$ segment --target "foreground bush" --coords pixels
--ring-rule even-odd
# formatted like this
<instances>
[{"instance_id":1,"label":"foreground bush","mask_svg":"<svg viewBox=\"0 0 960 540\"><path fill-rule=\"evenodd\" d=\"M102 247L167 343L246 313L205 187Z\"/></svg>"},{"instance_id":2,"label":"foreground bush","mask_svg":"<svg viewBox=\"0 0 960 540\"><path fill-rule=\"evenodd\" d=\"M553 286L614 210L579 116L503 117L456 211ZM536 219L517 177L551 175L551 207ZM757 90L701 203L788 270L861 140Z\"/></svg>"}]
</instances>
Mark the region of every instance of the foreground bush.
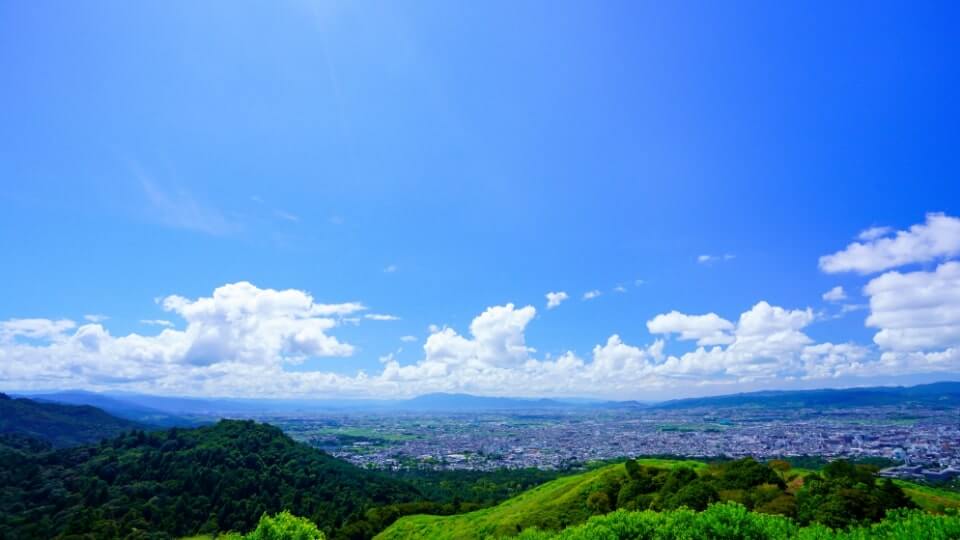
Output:
<instances>
[{"instance_id":1,"label":"foreground bush","mask_svg":"<svg viewBox=\"0 0 960 540\"><path fill-rule=\"evenodd\" d=\"M960 538L960 516L933 515L917 510L892 510L883 521L871 525L837 530L818 524L800 528L792 519L781 516L755 513L736 503L720 503L711 506L701 513L686 509L659 512L649 511L618 511L602 516L593 517L586 523L556 532L525 530L516 539L521 540L686 540L699 539L722 540L777 540L786 539L809 540L947 540Z\"/></svg>"},{"instance_id":2,"label":"foreground bush","mask_svg":"<svg viewBox=\"0 0 960 540\"><path fill-rule=\"evenodd\" d=\"M263 514L256 528L251 533L244 535L233 533L217 536L216 540L325 540L325 536L314 523L307 519L295 516L286 511L284 511L273 516Z\"/></svg>"}]
</instances>

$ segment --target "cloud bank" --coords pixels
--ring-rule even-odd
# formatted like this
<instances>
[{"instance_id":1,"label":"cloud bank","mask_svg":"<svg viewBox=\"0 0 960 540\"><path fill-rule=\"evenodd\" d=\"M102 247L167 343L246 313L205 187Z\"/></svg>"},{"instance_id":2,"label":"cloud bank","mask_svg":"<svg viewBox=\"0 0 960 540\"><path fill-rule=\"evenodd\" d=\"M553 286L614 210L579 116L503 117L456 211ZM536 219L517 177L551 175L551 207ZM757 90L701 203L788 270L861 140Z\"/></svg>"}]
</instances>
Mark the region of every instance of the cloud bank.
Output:
<instances>
[{"instance_id":1,"label":"cloud bank","mask_svg":"<svg viewBox=\"0 0 960 540\"><path fill-rule=\"evenodd\" d=\"M895 233L885 229L860 234L861 241L819 260L824 271L876 274L863 285L863 294L869 301L864 325L875 330L872 344L816 342L807 329L822 320L808 307L783 307L759 300L736 317L726 318L714 312L691 314L675 310L654 315L645 322L651 337L646 343L631 343L614 333L584 354L569 350L559 355L540 354L526 342L530 324L551 324L537 318L537 308L510 303L488 307L474 318L464 333L453 328L432 326L416 361L402 363L393 353L383 356L377 372L335 372L322 368L323 358L356 356L359 348L336 335L345 322L396 320L394 315L370 313L362 302L320 303L304 290L260 288L248 282L228 283L197 299L173 294L157 301L168 318L140 321L159 333L113 336L99 317L81 324L69 319L17 318L0 322L0 380L8 389L107 388L180 395L339 397L398 397L440 391L501 395L592 395L613 398L640 398L652 391L699 387L776 386L788 381L828 381L851 377L960 372L960 261L950 260L960 242L960 220L940 214L927 214L926 222ZM547 294L548 311L570 297L564 292ZM822 295L825 300L839 302L847 296L840 286ZM308 359L321 361L315 370L290 369ZM935 267L900 268L936 261ZM418 341L414 336L402 336L403 343Z\"/></svg>"}]
</instances>

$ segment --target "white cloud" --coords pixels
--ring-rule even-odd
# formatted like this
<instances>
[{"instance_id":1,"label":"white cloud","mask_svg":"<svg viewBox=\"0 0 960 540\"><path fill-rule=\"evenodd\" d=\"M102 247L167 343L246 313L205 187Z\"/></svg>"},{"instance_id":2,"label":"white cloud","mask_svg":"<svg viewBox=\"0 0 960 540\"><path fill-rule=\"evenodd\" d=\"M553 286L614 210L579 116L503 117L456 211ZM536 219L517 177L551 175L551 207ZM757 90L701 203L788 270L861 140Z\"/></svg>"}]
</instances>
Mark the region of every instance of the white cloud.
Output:
<instances>
[{"instance_id":1,"label":"white cloud","mask_svg":"<svg viewBox=\"0 0 960 540\"><path fill-rule=\"evenodd\" d=\"M417 340L418 339L414 336L410 335L404 335L406 336L401 336L400 340L403 342L408 342L406 343L412 342L416 342Z\"/></svg>"},{"instance_id":2,"label":"white cloud","mask_svg":"<svg viewBox=\"0 0 960 540\"><path fill-rule=\"evenodd\" d=\"M583 294L582 299L585 300L591 300L601 296L602 292L598 290L592 290Z\"/></svg>"},{"instance_id":3,"label":"white cloud","mask_svg":"<svg viewBox=\"0 0 960 540\"><path fill-rule=\"evenodd\" d=\"M841 307L841 311L843 314L866 309L869 307L867 304L843 304Z\"/></svg>"},{"instance_id":4,"label":"white cloud","mask_svg":"<svg viewBox=\"0 0 960 540\"><path fill-rule=\"evenodd\" d=\"M634 281L634 285L637 286L641 286L645 284L646 282L645 280L641 279L637 279Z\"/></svg>"},{"instance_id":5,"label":"white cloud","mask_svg":"<svg viewBox=\"0 0 960 540\"><path fill-rule=\"evenodd\" d=\"M887 226L876 226L866 229L858 234L857 238L863 241L871 241L886 235L890 233L893 229Z\"/></svg>"},{"instance_id":6,"label":"white cloud","mask_svg":"<svg viewBox=\"0 0 960 540\"><path fill-rule=\"evenodd\" d=\"M100 314L84 314L84 319L89 322L99 323L108 320L109 318L108 316Z\"/></svg>"},{"instance_id":7,"label":"white cloud","mask_svg":"<svg viewBox=\"0 0 960 540\"><path fill-rule=\"evenodd\" d=\"M899 231L893 236L883 236L873 229L869 229L860 235L866 234L864 241L851 243L842 251L821 257L819 263L820 269L827 273L854 272L868 274L882 271L910 264L928 262L960 254L960 219L939 213L928 213L925 223L913 225L906 231Z\"/></svg>"},{"instance_id":8,"label":"white cloud","mask_svg":"<svg viewBox=\"0 0 960 540\"><path fill-rule=\"evenodd\" d=\"M545 296L547 300L547 309L552 309L560 305L564 301L568 299L569 297L567 293L563 291L556 292L548 292Z\"/></svg>"},{"instance_id":9,"label":"white cloud","mask_svg":"<svg viewBox=\"0 0 960 540\"><path fill-rule=\"evenodd\" d=\"M386 314L382 314L370 313L363 315L365 319L377 321L396 321L400 320L400 317L394 315Z\"/></svg>"},{"instance_id":10,"label":"white cloud","mask_svg":"<svg viewBox=\"0 0 960 540\"><path fill-rule=\"evenodd\" d=\"M712 264L716 262L724 261L728 261L734 259L735 255L731 254L715 255L706 254L702 254L697 257L697 261L699 264L708 265Z\"/></svg>"},{"instance_id":11,"label":"white cloud","mask_svg":"<svg viewBox=\"0 0 960 540\"><path fill-rule=\"evenodd\" d=\"M618 285L613 288L614 293L615 292L622 293L626 293L627 289L622 285Z\"/></svg>"},{"instance_id":12,"label":"white cloud","mask_svg":"<svg viewBox=\"0 0 960 540\"><path fill-rule=\"evenodd\" d=\"M842 286L836 286L831 289L822 295L822 299L829 302L838 302L846 299L847 296Z\"/></svg>"},{"instance_id":13,"label":"white cloud","mask_svg":"<svg viewBox=\"0 0 960 540\"><path fill-rule=\"evenodd\" d=\"M882 348L903 352L918 351L927 351L960 345L960 262L954 261L940 264L934 272L918 271L909 273L889 272L871 280L863 290L870 299L870 314L866 321L867 326L880 329L874 337L874 342Z\"/></svg>"},{"instance_id":14,"label":"white cloud","mask_svg":"<svg viewBox=\"0 0 960 540\"><path fill-rule=\"evenodd\" d=\"M702 346L724 344L730 344L734 339L730 332L734 329L734 324L713 313L702 315L688 315L675 311L664 314L660 314L647 322L648 331L653 334L680 334L679 340L696 340L698 345Z\"/></svg>"},{"instance_id":15,"label":"white cloud","mask_svg":"<svg viewBox=\"0 0 960 540\"><path fill-rule=\"evenodd\" d=\"M950 340L934 342L944 350L887 350L878 357L875 348L849 343L815 343L804 331L815 319L811 309L787 309L760 301L740 315L735 324L714 314L694 315L672 312L653 317L648 324L650 331L698 341L697 349L679 355L667 354L665 340L635 346L614 333L582 358L572 351L539 357L527 342L526 329L535 320L536 308L510 304L489 307L471 321L468 334L432 325L420 359L404 365L395 353L383 356L375 374L357 370L353 375L323 371L288 370L284 367L313 357L346 356L356 351L333 335L339 323L363 308L360 303L319 304L305 291L262 289L244 282L218 287L210 297L190 298L173 295L159 301L168 312L182 318L183 330L163 328L158 334L115 336L100 324L77 325L68 320L20 319L0 322L0 378L8 388L119 388L165 394L268 396L409 396L438 390L506 395L600 395L612 398L629 398L696 386L730 387L795 380L954 371L960 368L960 346L945 345ZM911 279L940 284L928 291L933 297L951 297L956 268L944 263L934 276L906 274ZM886 274L867 287L874 314L883 313L883 296L907 285ZM896 320L883 319L882 324L894 329ZM402 342L418 341L414 336L403 336Z\"/></svg>"},{"instance_id":16,"label":"white cloud","mask_svg":"<svg viewBox=\"0 0 960 540\"><path fill-rule=\"evenodd\" d=\"M391 264L387 266L383 269L384 274L385 273L394 273L398 270L398 266L395 264Z\"/></svg>"},{"instance_id":17,"label":"white cloud","mask_svg":"<svg viewBox=\"0 0 960 540\"><path fill-rule=\"evenodd\" d=\"M143 319L138 322L145 325L152 326L170 327L174 326L172 322L168 320L160 319Z\"/></svg>"},{"instance_id":18,"label":"white cloud","mask_svg":"<svg viewBox=\"0 0 960 540\"><path fill-rule=\"evenodd\" d=\"M0 342L9 341L18 337L40 340L54 340L63 338L65 332L76 327L76 322L66 319L54 320L39 318L28 318L26 319L12 319L0 322Z\"/></svg>"},{"instance_id":19,"label":"white cloud","mask_svg":"<svg viewBox=\"0 0 960 540\"><path fill-rule=\"evenodd\" d=\"M71 336L65 333L77 326L71 321L53 321L42 319L15 319L0 323L0 379L22 388L92 386L109 384L125 384L152 391L177 393L230 392L231 388L243 388L252 393L271 391L273 380L268 374L283 378L282 364L299 362L308 357L349 356L355 349L328 334L338 322L317 313L350 311L316 303L304 291L261 289L245 282L218 287L210 297L188 299L181 296L168 296L161 301L163 308L182 317L186 324L185 330L166 328L153 337L136 334L113 336L101 324L87 324L77 327ZM24 339L46 341L38 344Z\"/></svg>"}]
</instances>

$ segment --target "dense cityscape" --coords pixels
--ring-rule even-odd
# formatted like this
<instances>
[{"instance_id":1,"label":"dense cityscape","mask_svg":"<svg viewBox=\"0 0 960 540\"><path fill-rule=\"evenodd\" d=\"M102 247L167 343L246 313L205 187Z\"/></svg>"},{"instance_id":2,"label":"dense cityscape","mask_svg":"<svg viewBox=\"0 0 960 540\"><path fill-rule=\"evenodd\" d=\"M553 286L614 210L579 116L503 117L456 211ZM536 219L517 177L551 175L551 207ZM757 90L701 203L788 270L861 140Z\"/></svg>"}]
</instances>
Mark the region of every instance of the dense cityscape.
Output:
<instances>
[{"instance_id":1,"label":"dense cityscape","mask_svg":"<svg viewBox=\"0 0 960 540\"><path fill-rule=\"evenodd\" d=\"M417 468L489 470L500 468L564 468L590 461L645 455L754 457L760 459L803 456L885 458L902 464L885 474L945 481L960 474L960 411L954 409L867 407L833 410L732 408L716 411L701 408L678 410L660 409L652 410L636 409L540 411L464 414L426 414L344 413L304 418L288 417L267 419L298 439L360 466L385 469Z\"/></svg>"}]
</instances>

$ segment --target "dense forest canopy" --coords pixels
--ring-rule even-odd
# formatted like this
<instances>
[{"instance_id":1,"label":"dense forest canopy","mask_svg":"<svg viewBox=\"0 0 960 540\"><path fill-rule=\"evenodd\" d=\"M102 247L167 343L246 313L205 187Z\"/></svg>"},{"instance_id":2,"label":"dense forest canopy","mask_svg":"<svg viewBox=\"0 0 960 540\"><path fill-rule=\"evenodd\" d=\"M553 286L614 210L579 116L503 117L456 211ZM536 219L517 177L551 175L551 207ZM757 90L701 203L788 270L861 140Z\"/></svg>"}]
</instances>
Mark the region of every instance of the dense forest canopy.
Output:
<instances>
[{"instance_id":1,"label":"dense forest canopy","mask_svg":"<svg viewBox=\"0 0 960 540\"><path fill-rule=\"evenodd\" d=\"M136 430L96 445L35 454L7 447L0 452L0 537L47 538L80 538L91 533L96 538L131 537L169 538L203 532L251 530L262 514L287 510L311 520L324 530L331 531L369 507L414 501L422 496L410 485L371 471L362 470L290 439L275 427L253 421L222 421L212 426L187 430L173 429L152 433Z\"/></svg>"}]
</instances>

